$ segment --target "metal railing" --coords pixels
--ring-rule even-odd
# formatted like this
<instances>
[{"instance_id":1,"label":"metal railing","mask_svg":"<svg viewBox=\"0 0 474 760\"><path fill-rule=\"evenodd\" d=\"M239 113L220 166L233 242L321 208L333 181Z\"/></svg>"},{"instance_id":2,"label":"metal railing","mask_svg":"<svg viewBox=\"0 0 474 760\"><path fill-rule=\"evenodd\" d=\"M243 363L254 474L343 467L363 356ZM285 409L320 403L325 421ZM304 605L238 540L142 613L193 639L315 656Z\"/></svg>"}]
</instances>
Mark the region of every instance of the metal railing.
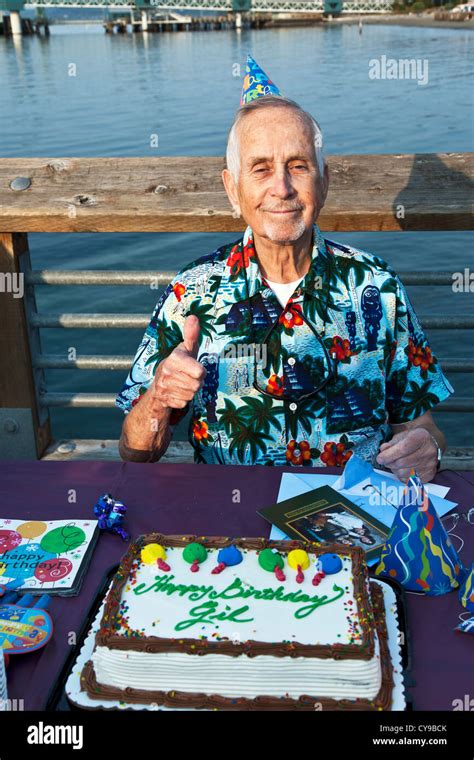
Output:
<instances>
[{"instance_id":1,"label":"metal railing","mask_svg":"<svg viewBox=\"0 0 474 760\"><path fill-rule=\"evenodd\" d=\"M73 357L42 352L40 331L50 328L79 329L146 329L150 314L123 314L47 313L37 309L35 291L38 286L148 286L156 289L169 283L176 273L171 271L110 271L32 270L27 235L31 232L219 232L242 232L246 224L232 212L220 178L224 157L100 158L20 158L0 159L0 274L5 278L23 274L26 286L24 299L2 299L2 328L0 332L0 456L43 457L53 440L48 409L55 407L112 408L116 397L109 393L50 392L45 381L46 369L128 371L133 360L132 355L77 355ZM472 181L474 153L441 153L437 154L328 156L332 192L317 222L324 231L444 231L473 229ZM463 314L419 315L426 330L474 330L474 317ZM400 271L400 277L406 286L453 286L452 271ZM474 358L448 357L439 360L446 373L474 373ZM435 410L462 414L474 411L474 398L454 398L441 403ZM470 468L474 465L474 448L455 449L451 462ZM74 441L62 448L67 450L90 445L93 457L100 456L104 441ZM185 444L176 441L177 450Z\"/></svg>"},{"instance_id":2,"label":"metal railing","mask_svg":"<svg viewBox=\"0 0 474 760\"><path fill-rule=\"evenodd\" d=\"M156 288L171 281L177 272L167 271L33 270L29 269L24 272L26 284L32 289L38 285L57 286L152 286ZM149 323L150 314L105 314L65 313L59 314L39 313L31 309L29 315L29 326L36 330L41 328L88 329L145 329ZM39 370L58 369L128 371L133 361L133 355L82 355L71 359L67 356L51 354L33 353L32 357L33 367ZM87 393L49 392L44 389L37 394L40 407L114 408L115 395L104 393ZM417 270L398 273L404 285L428 286L452 285L452 273L446 271L428 272ZM474 329L474 317L445 315L434 317L419 317L424 329L450 329ZM474 373L474 359L447 358L439 360L445 372ZM439 409L445 412L474 412L474 398L458 398L442 402Z\"/></svg>"}]
</instances>

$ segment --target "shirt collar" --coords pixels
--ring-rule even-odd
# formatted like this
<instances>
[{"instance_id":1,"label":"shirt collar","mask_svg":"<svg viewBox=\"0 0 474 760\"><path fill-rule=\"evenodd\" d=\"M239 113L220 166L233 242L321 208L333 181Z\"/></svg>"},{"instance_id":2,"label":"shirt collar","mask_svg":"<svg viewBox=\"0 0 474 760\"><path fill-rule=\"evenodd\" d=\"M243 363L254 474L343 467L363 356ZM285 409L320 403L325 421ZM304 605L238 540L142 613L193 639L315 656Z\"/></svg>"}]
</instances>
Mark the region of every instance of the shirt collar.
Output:
<instances>
[{"instance_id":1,"label":"shirt collar","mask_svg":"<svg viewBox=\"0 0 474 760\"><path fill-rule=\"evenodd\" d=\"M316 298L337 309L347 307L351 300L346 286L338 275L337 260L333 250L326 242L317 224L313 222L313 229L311 259L311 265L301 284L297 289L293 302L302 301L305 294ZM237 266L237 270L245 270L248 288L248 294L244 289L243 298L251 298L264 289L263 276L260 270L256 254L252 228L247 226L243 236L234 247L227 263L227 276L230 280L232 274L236 269L228 264L232 260Z\"/></svg>"},{"instance_id":2,"label":"shirt collar","mask_svg":"<svg viewBox=\"0 0 474 760\"><path fill-rule=\"evenodd\" d=\"M238 244L239 250L234 255L240 259L240 264L245 270L247 277L249 299L266 287L263 283L263 276L259 267L255 249L252 227L247 226L242 239ZM330 255L324 239L318 227L314 222L313 227L311 262L310 268L298 289L302 296L304 292L311 293L318 289L319 277L324 278L328 259ZM231 273L229 268L229 277Z\"/></svg>"}]
</instances>

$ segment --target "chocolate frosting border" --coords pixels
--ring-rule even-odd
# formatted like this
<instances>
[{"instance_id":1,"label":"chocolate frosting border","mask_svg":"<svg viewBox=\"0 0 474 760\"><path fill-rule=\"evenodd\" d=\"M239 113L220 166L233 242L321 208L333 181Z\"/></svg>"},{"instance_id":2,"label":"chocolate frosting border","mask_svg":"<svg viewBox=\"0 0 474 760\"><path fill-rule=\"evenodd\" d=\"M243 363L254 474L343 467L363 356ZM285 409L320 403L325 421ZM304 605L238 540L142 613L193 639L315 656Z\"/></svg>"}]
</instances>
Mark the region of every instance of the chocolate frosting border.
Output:
<instances>
[{"instance_id":1,"label":"chocolate frosting border","mask_svg":"<svg viewBox=\"0 0 474 760\"><path fill-rule=\"evenodd\" d=\"M374 612L374 619L380 643L381 687L374 700L363 699L349 700L337 700L325 697L320 698L308 695L302 695L297 699L286 697L260 696L254 699L246 698L232 698L201 693L191 693L175 691L170 692L142 690L127 687L123 690L97 682L93 664L90 659L85 665L80 678L82 691L86 691L91 699L102 700L107 699L139 704L155 703L159 706L174 708L185 708L234 711L313 711L317 709L337 711L389 711L392 704L392 694L394 685L392 664L388 644L383 591L376 583L370 583L371 600Z\"/></svg>"},{"instance_id":2,"label":"chocolate frosting border","mask_svg":"<svg viewBox=\"0 0 474 760\"><path fill-rule=\"evenodd\" d=\"M108 594L99 630L96 635L96 645L127 651L139 651L151 653L178 652L192 655L223 654L229 656L246 656L268 655L279 657L314 657L326 659L346 659L369 660L374 654L373 614L367 591L368 572L363 549L335 543L329 544L291 540L274 541L263 538L201 537L193 535L164 535L157 532L139 536L136 542L132 543L123 558ZM336 644L331 645L265 642L250 640L239 643L228 641L211 642L194 638L170 638L153 636L141 637L126 637L116 633L115 624L123 589L128 579L134 560L138 559L142 548L149 543L158 543L166 547L183 547L195 540L207 548L220 548L234 544L242 549L261 550L265 548L276 549L285 555L293 549L299 548L315 555L330 552L352 557L354 595L358 610L362 639L358 644Z\"/></svg>"}]
</instances>

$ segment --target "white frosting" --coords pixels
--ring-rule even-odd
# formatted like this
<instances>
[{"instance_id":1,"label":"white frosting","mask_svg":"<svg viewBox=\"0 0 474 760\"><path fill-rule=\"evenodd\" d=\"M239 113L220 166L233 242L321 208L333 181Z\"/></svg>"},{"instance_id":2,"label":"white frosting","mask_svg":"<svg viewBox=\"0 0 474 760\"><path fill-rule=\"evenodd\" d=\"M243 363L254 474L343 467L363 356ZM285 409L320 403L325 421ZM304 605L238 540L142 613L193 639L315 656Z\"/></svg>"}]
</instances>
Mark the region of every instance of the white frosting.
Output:
<instances>
[{"instance_id":1,"label":"white frosting","mask_svg":"<svg viewBox=\"0 0 474 760\"><path fill-rule=\"evenodd\" d=\"M208 550L207 560L199 565L199 571L194 574L182 556L183 548L166 548L169 574L140 562L123 590L121 600L122 621L117 633L124 636L136 634L175 639L206 639L210 642L229 639L237 643L249 640L272 643L286 642L303 644L361 644L357 602L354 595L351 557L341 556L343 564L341 571L323 578L318 586L311 585L317 571L315 555L310 555L311 566L304 571L304 582L296 583L296 572L285 562L286 581L282 582L259 566L257 552L244 549L242 563L225 569L218 575L211 572L218 564L218 550ZM197 655L175 652L154 653L96 647L93 658L97 682L123 689L130 687L143 690L201 692L229 697L288 696L296 698L303 694L339 699L374 698L380 689L381 674L378 640L372 660L343 659L337 660L311 657L235 656L214 653L211 642L208 655ZM235 597L236 591L253 589L270 594L280 589L280 596L299 592L299 601ZM224 620L211 617L235 615L233 620ZM169 595L170 584L181 587ZM331 602L317 606L318 602L334 598ZM228 598L214 597L224 592ZM198 588L186 590L191 585Z\"/></svg>"},{"instance_id":2,"label":"white frosting","mask_svg":"<svg viewBox=\"0 0 474 760\"><path fill-rule=\"evenodd\" d=\"M195 693L217 694L224 697L288 696L296 699L302 695L340 699L375 698L381 686L381 673L377 642L375 657L368 661L323 659L298 657L272 657L265 655L235 657L212 654L204 656L189 655L181 653L163 653L155 654L133 651L111 650L106 647L98 647L92 655L97 682L122 689L129 687L142 690L159 691L181 691Z\"/></svg>"}]
</instances>

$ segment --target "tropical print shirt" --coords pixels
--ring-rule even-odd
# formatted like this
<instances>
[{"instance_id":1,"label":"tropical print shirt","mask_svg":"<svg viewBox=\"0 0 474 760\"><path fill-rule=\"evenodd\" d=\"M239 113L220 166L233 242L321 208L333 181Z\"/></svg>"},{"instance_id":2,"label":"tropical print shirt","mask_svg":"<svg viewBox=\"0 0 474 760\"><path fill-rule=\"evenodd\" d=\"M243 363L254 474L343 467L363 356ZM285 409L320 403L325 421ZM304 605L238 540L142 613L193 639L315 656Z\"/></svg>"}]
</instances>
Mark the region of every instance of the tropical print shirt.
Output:
<instances>
[{"instance_id":1,"label":"tropical print shirt","mask_svg":"<svg viewBox=\"0 0 474 760\"><path fill-rule=\"evenodd\" d=\"M401 281L386 262L364 251L324 239L317 225L313 224L312 259L308 273L297 286L284 309L260 272L251 227L234 243L227 244L183 268L165 290L157 304L124 385L115 404L128 413L151 385L157 366L182 340L182 328L187 315L194 314L200 319L201 333L198 360L208 369L203 388L194 396L188 433L196 463L314 466L343 466L353 452L373 463L381 443L390 436L390 423L403 423L419 417L454 392L431 350ZM171 422L175 423L187 410L174 411Z\"/></svg>"}]
</instances>

